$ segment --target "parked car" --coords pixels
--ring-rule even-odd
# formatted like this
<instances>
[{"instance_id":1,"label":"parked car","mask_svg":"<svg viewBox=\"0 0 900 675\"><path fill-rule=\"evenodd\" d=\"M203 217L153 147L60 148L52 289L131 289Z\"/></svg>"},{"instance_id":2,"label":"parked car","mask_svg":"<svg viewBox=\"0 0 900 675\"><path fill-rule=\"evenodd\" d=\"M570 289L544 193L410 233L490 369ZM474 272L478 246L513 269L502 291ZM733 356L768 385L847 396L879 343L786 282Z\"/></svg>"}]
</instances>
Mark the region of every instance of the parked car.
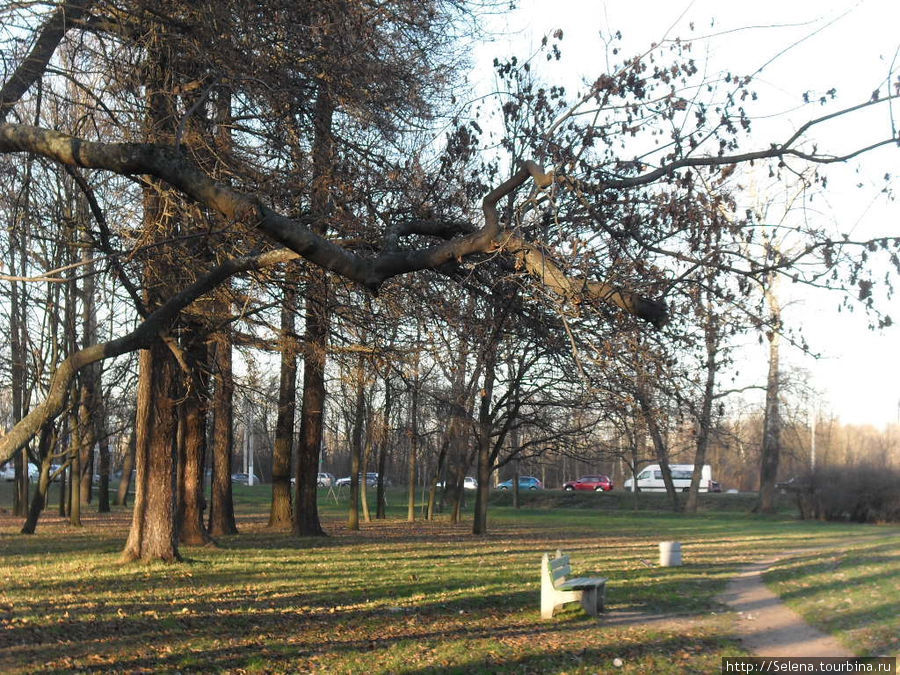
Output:
<instances>
[{"instance_id":1,"label":"parked car","mask_svg":"<svg viewBox=\"0 0 900 675\"><path fill-rule=\"evenodd\" d=\"M533 490L544 489L541 481L535 477L531 476L519 476L518 485L520 490L526 489L529 490ZM501 490L508 490L512 489L512 479L499 483L497 487Z\"/></svg>"},{"instance_id":2,"label":"parked car","mask_svg":"<svg viewBox=\"0 0 900 675\"><path fill-rule=\"evenodd\" d=\"M614 486L612 481L606 474L584 476L574 481L566 482L563 487L566 491L584 490L588 491L603 492L612 490Z\"/></svg>"},{"instance_id":3,"label":"parked car","mask_svg":"<svg viewBox=\"0 0 900 675\"><path fill-rule=\"evenodd\" d=\"M652 464L641 471L637 478L637 491L656 492L662 492L666 490L661 468L658 464ZM689 492L694 469L694 465L680 464L670 464L671 477L676 490ZM716 491L712 487L719 484L711 478L711 465L703 465L701 472L701 479L699 487L700 492ZM624 488L628 491L634 491L634 480L630 478L624 482Z\"/></svg>"},{"instance_id":4,"label":"parked car","mask_svg":"<svg viewBox=\"0 0 900 675\"><path fill-rule=\"evenodd\" d=\"M376 485L378 481L378 472L368 472L365 479L367 487L371 487ZM333 485L340 487L349 486L351 482L351 476L348 476L337 479ZM360 474L360 483L362 480L362 474Z\"/></svg>"},{"instance_id":5,"label":"parked car","mask_svg":"<svg viewBox=\"0 0 900 675\"><path fill-rule=\"evenodd\" d=\"M250 476L246 473L235 473L231 475L232 483L236 484L249 485ZM254 474L253 479L253 484L256 485L261 483L260 477Z\"/></svg>"},{"instance_id":6,"label":"parked car","mask_svg":"<svg viewBox=\"0 0 900 675\"><path fill-rule=\"evenodd\" d=\"M322 487L329 487L335 484L335 477L333 474L325 472L319 472L317 476L317 486Z\"/></svg>"},{"instance_id":7,"label":"parked car","mask_svg":"<svg viewBox=\"0 0 900 675\"><path fill-rule=\"evenodd\" d=\"M463 489L468 490L476 490L478 486L477 481L474 477L468 476L464 478L463 485ZM437 487L442 488L446 485L444 481L440 481L437 483Z\"/></svg>"},{"instance_id":8,"label":"parked car","mask_svg":"<svg viewBox=\"0 0 900 675\"><path fill-rule=\"evenodd\" d=\"M11 459L3 468L0 468L0 477L7 481L11 481L15 480L15 467L14 463ZM39 471L37 467L29 462L28 465L28 470L29 480L34 481L38 479L39 475Z\"/></svg>"},{"instance_id":9,"label":"parked car","mask_svg":"<svg viewBox=\"0 0 900 675\"><path fill-rule=\"evenodd\" d=\"M803 477L794 476L787 480L788 481L777 482L775 487L783 494L790 492L802 492L808 490L810 486L810 483L808 479Z\"/></svg>"}]
</instances>

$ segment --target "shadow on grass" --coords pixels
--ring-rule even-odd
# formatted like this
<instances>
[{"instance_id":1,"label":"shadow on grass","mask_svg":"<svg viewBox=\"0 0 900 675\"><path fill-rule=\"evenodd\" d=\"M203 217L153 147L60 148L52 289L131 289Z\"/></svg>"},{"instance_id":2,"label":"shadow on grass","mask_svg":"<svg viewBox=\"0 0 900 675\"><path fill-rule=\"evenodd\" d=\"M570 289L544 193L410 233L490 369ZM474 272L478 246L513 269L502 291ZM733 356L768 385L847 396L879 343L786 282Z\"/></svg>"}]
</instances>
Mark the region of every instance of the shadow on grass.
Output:
<instances>
[{"instance_id":1,"label":"shadow on grass","mask_svg":"<svg viewBox=\"0 0 900 675\"><path fill-rule=\"evenodd\" d=\"M455 671L511 669L540 672L577 665L601 664L614 658L647 658L648 653L669 659L676 649L704 647L702 640L668 634L628 646L599 634L587 644L581 637L583 632L603 631L603 619L593 620L578 612L565 612L555 621L537 623L534 593L496 593L485 597L483 612L473 608L470 599L419 604L413 609L398 611L391 609L293 610L282 604L268 602L265 611L249 609L227 602L214 603L204 613L151 617L146 604L141 615L102 621L67 621L37 630L13 625L3 634L0 665L14 663L34 671L45 663L50 669L85 668L98 671L162 670L233 670L258 666L265 670L307 670L316 658L335 659L344 664L369 664L369 672L447 672L446 666L390 664L392 648L415 645L437 650L454 643L462 650L451 666ZM507 643L519 646L506 656L481 655L489 646ZM527 605L534 607L531 614L510 614L510 610ZM714 652L722 648L719 641L706 645ZM377 627L387 624L391 634L385 634ZM595 644L606 639L610 643L600 648ZM156 645L150 654L147 645Z\"/></svg>"}]
</instances>

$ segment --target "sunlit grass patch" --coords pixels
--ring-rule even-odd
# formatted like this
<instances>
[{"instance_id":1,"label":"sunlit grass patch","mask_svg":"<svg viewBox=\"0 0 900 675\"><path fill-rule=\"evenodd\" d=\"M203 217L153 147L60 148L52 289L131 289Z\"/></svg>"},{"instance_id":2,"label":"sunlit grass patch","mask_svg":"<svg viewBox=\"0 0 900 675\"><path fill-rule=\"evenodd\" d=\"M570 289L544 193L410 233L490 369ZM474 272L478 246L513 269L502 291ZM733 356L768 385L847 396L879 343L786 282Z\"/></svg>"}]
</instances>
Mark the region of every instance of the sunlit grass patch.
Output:
<instances>
[{"instance_id":1,"label":"sunlit grass patch","mask_svg":"<svg viewBox=\"0 0 900 675\"><path fill-rule=\"evenodd\" d=\"M778 563L765 576L765 581L791 607L812 624L827 632L835 634L846 645L862 655L878 655L895 656L900 650L900 536L850 542L830 550L797 555Z\"/></svg>"}]
</instances>

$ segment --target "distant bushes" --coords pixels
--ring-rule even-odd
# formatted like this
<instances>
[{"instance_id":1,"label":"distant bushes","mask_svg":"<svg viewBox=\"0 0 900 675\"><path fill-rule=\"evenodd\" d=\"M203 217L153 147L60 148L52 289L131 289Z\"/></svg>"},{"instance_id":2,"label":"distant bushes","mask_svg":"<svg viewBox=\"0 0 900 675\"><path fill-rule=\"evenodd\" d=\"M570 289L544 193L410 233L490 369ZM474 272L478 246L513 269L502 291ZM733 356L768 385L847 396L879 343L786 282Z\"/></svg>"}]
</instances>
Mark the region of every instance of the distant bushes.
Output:
<instances>
[{"instance_id":1,"label":"distant bushes","mask_svg":"<svg viewBox=\"0 0 900 675\"><path fill-rule=\"evenodd\" d=\"M849 521L863 523L900 522L900 471L893 469L868 465L854 466L830 466L818 468L792 479L784 488L794 497L802 518L832 521Z\"/></svg>"}]
</instances>

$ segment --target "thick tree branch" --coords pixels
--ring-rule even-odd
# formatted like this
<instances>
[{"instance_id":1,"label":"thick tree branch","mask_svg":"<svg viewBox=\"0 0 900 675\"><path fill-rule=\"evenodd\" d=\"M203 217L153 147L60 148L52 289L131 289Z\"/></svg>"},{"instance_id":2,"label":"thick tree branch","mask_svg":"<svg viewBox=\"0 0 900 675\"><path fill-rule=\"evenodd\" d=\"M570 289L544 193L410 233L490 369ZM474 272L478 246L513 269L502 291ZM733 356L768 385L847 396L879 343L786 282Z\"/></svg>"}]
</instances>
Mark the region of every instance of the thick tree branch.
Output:
<instances>
[{"instance_id":1,"label":"thick tree branch","mask_svg":"<svg viewBox=\"0 0 900 675\"><path fill-rule=\"evenodd\" d=\"M613 286L604 282L598 282L569 276L545 255L537 246L511 234L504 233L498 240L499 245L514 254L526 270L557 295L565 300L577 303L587 300L597 301L616 306L637 317L647 321L659 329L667 322L667 313L665 304Z\"/></svg>"},{"instance_id":2,"label":"thick tree branch","mask_svg":"<svg viewBox=\"0 0 900 675\"><path fill-rule=\"evenodd\" d=\"M501 199L513 193L531 178L540 189L549 186L554 179L533 162L527 160L514 175L484 197L482 207L485 222L482 228L427 248L409 251L388 251L368 259L344 249L310 229L304 221L289 218L263 206L255 196L245 195L215 182L172 148L155 144L103 143L86 141L53 131L32 126L0 124L0 153L31 152L53 159L65 165L108 170L122 175L147 174L161 179L230 220L249 224L318 266L360 283L374 291L388 278L424 269L436 269L447 263L478 253L487 253L512 242L503 232L497 205ZM537 279L550 280L556 292L566 297L585 296L615 305L658 326L665 321L665 306L598 282L579 282L568 279L562 271L549 263L534 245L515 238L514 246Z\"/></svg>"}]
</instances>

